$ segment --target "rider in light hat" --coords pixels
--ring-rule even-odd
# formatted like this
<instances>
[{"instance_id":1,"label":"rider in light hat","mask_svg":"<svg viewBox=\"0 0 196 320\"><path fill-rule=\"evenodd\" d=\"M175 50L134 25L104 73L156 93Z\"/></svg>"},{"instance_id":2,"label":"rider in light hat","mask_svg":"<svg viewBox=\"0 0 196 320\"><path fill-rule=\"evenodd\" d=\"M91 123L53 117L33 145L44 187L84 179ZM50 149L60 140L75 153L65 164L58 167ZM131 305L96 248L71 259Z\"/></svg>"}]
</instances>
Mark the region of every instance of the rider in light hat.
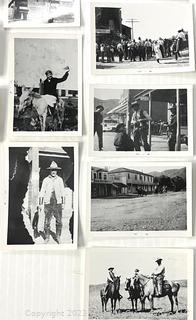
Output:
<instances>
[{"instance_id":1,"label":"rider in light hat","mask_svg":"<svg viewBox=\"0 0 196 320\"><path fill-rule=\"evenodd\" d=\"M163 264L162 263L163 258L158 257L155 261L157 264L157 265L152 275L154 277L155 281L155 286L157 293L158 296L162 296L163 292L163 283L165 275L165 268Z\"/></svg>"}]
</instances>

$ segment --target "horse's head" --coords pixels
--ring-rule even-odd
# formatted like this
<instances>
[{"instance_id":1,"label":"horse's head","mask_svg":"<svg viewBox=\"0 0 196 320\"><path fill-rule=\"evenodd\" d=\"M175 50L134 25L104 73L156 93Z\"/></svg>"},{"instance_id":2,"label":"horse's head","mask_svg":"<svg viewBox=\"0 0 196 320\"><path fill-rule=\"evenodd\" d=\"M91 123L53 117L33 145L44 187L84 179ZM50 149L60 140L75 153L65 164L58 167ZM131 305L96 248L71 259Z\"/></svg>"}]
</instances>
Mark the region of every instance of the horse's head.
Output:
<instances>
[{"instance_id":1,"label":"horse's head","mask_svg":"<svg viewBox=\"0 0 196 320\"><path fill-rule=\"evenodd\" d=\"M19 111L20 111L26 106L30 104L31 104L33 98L32 89L30 89L23 87L22 94L19 99L20 104L19 105Z\"/></svg>"},{"instance_id":2,"label":"horse's head","mask_svg":"<svg viewBox=\"0 0 196 320\"><path fill-rule=\"evenodd\" d=\"M115 285L115 289L118 290L120 289L120 280L121 276L116 276L114 283Z\"/></svg>"},{"instance_id":3,"label":"horse's head","mask_svg":"<svg viewBox=\"0 0 196 320\"><path fill-rule=\"evenodd\" d=\"M125 291L128 291L131 285L131 278L126 278L125 283Z\"/></svg>"}]
</instances>

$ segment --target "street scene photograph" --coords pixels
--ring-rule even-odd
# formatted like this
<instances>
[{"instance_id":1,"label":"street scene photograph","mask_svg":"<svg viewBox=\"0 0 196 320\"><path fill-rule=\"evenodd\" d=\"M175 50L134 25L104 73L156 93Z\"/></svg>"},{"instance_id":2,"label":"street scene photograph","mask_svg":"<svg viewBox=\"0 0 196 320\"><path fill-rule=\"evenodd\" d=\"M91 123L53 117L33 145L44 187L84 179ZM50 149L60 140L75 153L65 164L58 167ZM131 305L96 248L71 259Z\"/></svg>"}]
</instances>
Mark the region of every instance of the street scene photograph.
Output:
<instances>
[{"instance_id":1,"label":"street scene photograph","mask_svg":"<svg viewBox=\"0 0 196 320\"><path fill-rule=\"evenodd\" d=\"M193 258L193 253L191 250L169 249L155 248L157 249L145 249L140 247L136 249L124 248L99 248L89 249L87 253L87 277L89 286L86 291L89 319L136 319L185 320L192 319L192 290L193 272L192 268Z\"/></svg>"},{"instance_id":2,"label":"street scene photograph","mask_svg":"<svg viewBox=\"0 0 196 320\"><path fill-rule=\"evenodd\" d=\"M9 147L9 193L8 216L7 245L68 245L72 247L75 237L74 232L78 229L73 225L77 220L76 187L74 184L74 177L76 170L76 151L72 146L64 147L36 147Z\"/></svg>"},{"instance_id":3,"label":"street scene photograph","mask_svg":"<svg viewBox=\"0 0 196 320\"><path fill-rule=\"evenodd\" d=\"M184 164L159 164L155 163L131 165L130 163L124 163L125 166L115 166L108 162L101 163L97 161L91 168L91 218L90 223L92 232L130 231L134 232L167 231L184 231L190 231L191 204L190 193L191 193L190 178L191 170Z\"/></svg>"},{"instance_id":4,"label":"street scene photograph","mask_svg":"<svg viewBox=\"0 0 196 320\"><path fill-rule=\"evenodd\" d=\"M42 26L46 25L50 27L52 25L60 27L61 26L80 26L80 0L6 0L7 21L7 25L15 27L26 26L24 27L32 26L37 27L37 25Z\"/></svg>"},{"instance_id":5,"label":"street scene photograph","mask_svg":"<svg viewBox=\"0 0 196 320\"><path fill-rule=\"evenodd\" d=\"M81 93L79 90L80 84L80 79L78 62L79 48L79 39L66 38L36 38L14 38L14 56L13 93L10 100L10 104L12 103L13 112L12 125L12 131L17 132L21 131L24 132L61 132L73 134L78 134L80 122L80 105Z\"/></svg>"},{"instance_id":6,"label":"street scene photograph","mask_svg":"<svg viewBox=\"0 0 196 320\"><path fill-rule=\"evenodd\" d=\"M191 151L192 145L192 134L190 129L192 128L191 115L189 120L189 113L192 109L192 102L187 88L173 88L167 87L162 89L156 88L131 89L115 88L112 85L107 87L95 87L93 92L94 98L94 130L93 151L128 152L171 152L172 155L176 152L186 152Z\"/></svg>"},{"instance_id":7,"label":"street scene photograph","mask_svg":"<svg viewBox=\"0 0 196 320\"><path fill-rule=\"evenodd\" d=\"M183 72L188 66L194 68L193 24L192 23L192 8L189 3L177 1L175 2L147 2L141 3L122 1L118 3L107 1L102 5L98 2L92 6L94 16L93 25L93 54L94 64L96 58L96 73L120 73L125 72L130 73L150 71L161 72L176 72L177 70Z\"/></svg>"}]
</instances>

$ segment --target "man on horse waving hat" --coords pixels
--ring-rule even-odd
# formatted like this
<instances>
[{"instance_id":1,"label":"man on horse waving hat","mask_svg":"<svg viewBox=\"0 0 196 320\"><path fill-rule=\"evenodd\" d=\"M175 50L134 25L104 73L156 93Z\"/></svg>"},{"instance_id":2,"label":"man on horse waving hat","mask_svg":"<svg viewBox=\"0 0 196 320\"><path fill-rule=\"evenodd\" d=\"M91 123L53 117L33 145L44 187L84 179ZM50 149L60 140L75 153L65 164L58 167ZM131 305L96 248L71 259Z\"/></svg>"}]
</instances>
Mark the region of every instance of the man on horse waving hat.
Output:
<instances>
[{"instance_id":1,"label":"man on horse waving hat","mask_svg":"<svg viewBox=\"0 0 196 320\"><path fill-rule=\"evenodd\" d=\"M157 264L157 265L154 272L152 274L155 280L155 289L158 297L162 296L163 292L163 283L165 275L165 268L163 264L162 263L163 258L158 257L155 261Z\"/></svg>"}]
</instances>

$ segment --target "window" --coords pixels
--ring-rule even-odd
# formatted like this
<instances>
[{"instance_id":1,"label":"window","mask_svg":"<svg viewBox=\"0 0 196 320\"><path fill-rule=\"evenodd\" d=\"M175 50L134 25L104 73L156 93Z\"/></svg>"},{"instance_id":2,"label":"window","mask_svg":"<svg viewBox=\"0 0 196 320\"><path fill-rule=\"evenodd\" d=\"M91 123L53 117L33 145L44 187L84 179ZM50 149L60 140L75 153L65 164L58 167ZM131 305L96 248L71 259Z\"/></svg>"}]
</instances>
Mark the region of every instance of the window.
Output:
<instances>
[{"instance_id":1,"label":"window","mask_svg":"<svg viewBox=\"0 0 196 320\"><path fill-rule=\"evenodd\" d=\"M135 175L135 179L137 182L137 175Z\"/></svg>"},{"instance_id":2,"label":"window","mask_svg":"<svg viewBox=\"0 0 196 320\"><path fill-rule=\"evenodd\" d=\"M130 174L128 172L128 179L130 179Z\"/></svg>"},{"instance_id":3,"label":"window","mask_svg":"<svg viewBox=\"0 0 196 320\"><path fill-rule=\"evenodd\" d=\"M102 180L102 173L100 171L98 175L100 180L101 178Z\"/></svg>"},{"instance_id":4,"label":"window","mask_svg":"<svg viewBox=\"0 0 196 320\"><path fill-rule=\"evenodd\" d=\"M97 178L97 175L95 171L93 174L94 180Z\"/></svg>"},{"instance_id":5,"label":"window","mask_svg":"<svg viewBox=\"0 0 196 320\"><path fill-rule=\"evenodd\" d=\"M103 179L106 180L107 180L107 174L105 172L103 175Z\"/></svg>"}]
</instances>

